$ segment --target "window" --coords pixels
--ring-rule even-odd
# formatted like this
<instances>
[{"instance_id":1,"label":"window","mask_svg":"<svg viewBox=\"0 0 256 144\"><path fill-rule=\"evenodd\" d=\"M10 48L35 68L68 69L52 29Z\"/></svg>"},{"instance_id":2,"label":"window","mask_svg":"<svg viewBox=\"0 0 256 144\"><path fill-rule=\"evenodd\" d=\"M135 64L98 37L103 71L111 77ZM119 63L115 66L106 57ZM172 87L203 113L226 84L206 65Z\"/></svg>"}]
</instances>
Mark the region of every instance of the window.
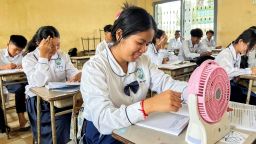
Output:
<instances>
[{"instance_id":1,"label":"window","mask_svg":"<svg viewBox=\"0 0 256 144\"><path fill-rule=\"evenodd\" d=\"M173 38L175 30L181 30L182 34L182 36L186 39L190 38L190 30L194 28L200 28L205 32L210 29L215 31L216 29L216 9L215 4L216 6L216 0L167 0L163 1L162 1L154 3L154 12L155 10L154 16L159 29L161 29L165 31L169 38Z\"/></svg>"}]
</instances>

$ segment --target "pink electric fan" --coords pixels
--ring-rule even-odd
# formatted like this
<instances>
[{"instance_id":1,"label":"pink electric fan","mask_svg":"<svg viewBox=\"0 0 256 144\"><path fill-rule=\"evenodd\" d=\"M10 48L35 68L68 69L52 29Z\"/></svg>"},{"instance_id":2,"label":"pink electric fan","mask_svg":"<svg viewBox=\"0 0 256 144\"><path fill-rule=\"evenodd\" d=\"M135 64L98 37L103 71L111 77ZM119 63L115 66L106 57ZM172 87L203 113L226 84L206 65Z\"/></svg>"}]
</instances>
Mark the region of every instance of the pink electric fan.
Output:
<instances>
[{"instance_id":1,"label":"pink electric fan","mask_svg":"<svg viewBox=\"0 0 256 144\"><path fill-rule=\"evenodd\" d=\"M202 144L215 143L223 137L230 131L230 127L228 121L227 114L227 110L230 94L230 82L227 74L224 69L220 67L217 63L212 60L207 60L200 65L192 74L189 80L188 89L188 104L189 110L190 120L188 128L186 135L186 141L189 143L195 143Z\"/></svg>"}]
</instances>

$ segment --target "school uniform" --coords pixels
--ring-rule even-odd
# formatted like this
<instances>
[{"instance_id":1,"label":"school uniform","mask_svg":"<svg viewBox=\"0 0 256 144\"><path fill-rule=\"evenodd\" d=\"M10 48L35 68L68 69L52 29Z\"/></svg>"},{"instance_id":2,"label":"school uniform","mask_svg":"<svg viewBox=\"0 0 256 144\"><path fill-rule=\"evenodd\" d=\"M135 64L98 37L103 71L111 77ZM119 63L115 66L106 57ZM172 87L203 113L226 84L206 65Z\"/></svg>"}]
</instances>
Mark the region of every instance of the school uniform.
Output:
<instances>
[{"instance_id":1,"label":"school uniform","mask_svg":"<svg viewBox=\"0 0 256 144\"><path fill-rule=\"evenodd\" d=\"M224 68L228 75L229 79L231 83L231 95L230 100L233 101L244 103L246 102L247 93L248 89L237 83L236 78L237 77L244 74L252 74L252 72L250 68L241 69L240 66L241 59L241 55L236 53L236 52L234 47L232 43L229 47L223 50L215 57L215 61L223 68ZM252 98L250 103L254 103L254 98ZM253 96L256 94L252 93Z\"/></svg>"},{"instance_id":2,"label":"school uniform","mask_svg":"<svg viewBox=\"0 0 256 144\"><path fill-rule=\"evenodd\" d=\"M206 47L200 42L197 44L193 45L191 40L186 40L182 42L182 46L179 52L179 55L178 55L181 60L192 60L198 57L200 57L200 54L203 52L207 51Z\"/></svg>"},{"instance_id":3,"label":"school uniform","mask_svg":"<svg viewBox=\"0 0 256 144\"><path fill-rule=\"evenodd\" d=\"M106 42L106 40L104 40L97 45L95 54L99 54L101 52L106 48L109 46L110 46L114 43L110 42Z\"/></svg>"},{"instance_id":4,"label":"school uniform","mask_svg":"<svg viewBox=\"0 0 256 144\"><path fill-rule=\"evenodd\" d=\"M253 50L249 51L247 55L248 55L248 66L251 67L256 67L256 49L251 49Z\"/></svg>"},{"instance_id":5,"label":"school uniform","mask_svg":"<svg viewBox=\"0 0 256 144\"><path fill-rule=\"evenodd\" d=\"M25 97L25 87L26 83L22 84L19 84L9 85L3 88L6 90L7 89L6 93L10 92L11 93L15 93L15 100L16 112L18 113L22 113L26 112ZM17 65L21 65L22 63L22 57L23 59L22 53L19 54L13 57L10 56L7 48L0 50L0 66L6 65L12 63Z\"/></svg>"},{"instance_id":6,"label":"school uniform","mask_svg":"<svg viewBox=\"0 0 256 144\"><path fill-rule=\"evenodd\" d=\"M90 144L102 143L100 144L120 143L112 138L111 134L114 129L118 129L129 126L145 119L141 109L140 101L146 98L148 88L159 93L169 89L179 92L182 92L186 87L188 83L174 80L168 75L158 69L156 65L150 62L150 60L147 56L143 55L133 62L128 62L128 70L125 74L122 69L114 57L109 49L105 49L103 52L90 59L84 66L82 72L81 86L80 88L84 102L84 116L87 122L84 128L85 136L84 141Z\"/></svg>"},{"instance_id":7,"label":"school uniform","mask_svg":"<svg viewBox=\"0 0 256 144\"><path fill-rule=\"evenodd\" d=\"M148 51L144 54L146 55L150 58L151 62L155 64L156 65L161 65L163 61L164 58L168 57L165 52L164 52L160 50L157 51L155 46L152 42L152 44L149 44L147 50Z\"/></svg>"},{"instance_id":8,"label":"school uniform","mask_svg":"<svg viewBox=\"0 0 256 144\"><path fill-rule=\"evenodd\" d=\"M72 64L68 55L58 51L51 58L49 62L48 59L40 57L40 53L38 48L32 52L28 53L24 58L22 64L25 73L27 77L28 83L26 87L27 103L27 109L29 118L31 125L34 139L37 140L37 130L36 121L37 117L36 106L37 101L36 100L36 95L30 91L30 88L35 87L41 87L47 85L48 82L63 82L79 73L79 72ZM41 143L52 143L51 125L50 120L50 108L48 102L42 101L41 104ZM57 143L66 143L69 141L71 114L67 114L56 117L56 127ZM59 109L61 108L55 108L55 112L61 111L68 108Z\"/></svg>"},{"instance_id":9,"label":"school uniform","mask_svg":"<svg viewBox=\"0 0 256 144\"><path fill-rule=\"evenodd\" d=\"M179 50L182 46L182 42L180 38L176 39L177 38L171 38L173 39L169 39L171 40L169 41L167 49L170 50Z\"/></svg>"},{"instance_id":10,"label":"school uniform","mask_svg":"<svg viewBox=\"0 0 256 144\"><path fill-rule=\"evenodd\" d=\"M212 37L209 41L208 38L203 38L205 39L201 39L203 40L201 41L203 45L205 45L208 49L209 50L215 49L216 45L215 41Z\"/></svg>"}]
</instances>

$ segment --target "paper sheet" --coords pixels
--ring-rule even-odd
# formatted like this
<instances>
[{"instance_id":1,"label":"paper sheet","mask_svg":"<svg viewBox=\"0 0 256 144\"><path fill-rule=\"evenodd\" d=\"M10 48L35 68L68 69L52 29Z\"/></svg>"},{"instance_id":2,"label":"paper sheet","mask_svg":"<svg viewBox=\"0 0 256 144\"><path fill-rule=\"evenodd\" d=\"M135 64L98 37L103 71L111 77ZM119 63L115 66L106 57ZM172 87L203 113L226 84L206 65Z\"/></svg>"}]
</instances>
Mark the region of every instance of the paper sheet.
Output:
<instances>
[{"instance_id":1,"label":"paper sheet","mask_svg":"<svg viewBox=\"0 0 256 144\"><path fill-rule=\"evenodd\" d=\"M148 128L163 132L170 134L172 134L178 136L187 125L189 121L189 117L187 116L171 113L153 113L155 114L151 114L147 119L136 124L137 125Z\"/></svg>"},{"instance_id":2,"label":"paper sheet","mask_svg":"<svg viewBox=\"0 0 256 144\"><path fill-rule=\"evenodd\" d=\"M233 131L229 131L231 132L225 136L225 137L220 140L220 142L227 144L243 144L248 137L248 135L237 131L231 130Z\"/></svg>"},{"instance_id":3,"label":"paper sheet","mask_svg":"<svg viewBox=\"0 0 256 144\"><path fill-rule=\"evenodd\" d=\"M23 70L21 69L12 69L8 70L0 70L0 74L13 73L19 72L23 72Z\"/></svg>"},{"instance_id":4,"label":"paper sheet","mask_svg":"<svg viewBox=\"0 0 256 144\"><path fill-rule=\"evenodd\" d=\"M233 107L233 111L229 112L229 119L231 123L231 125L239 129L249 130L250 131L255 131L256 133L256 106L245 104L238 103L232 102L231 101L229 105L232 109Z\"/></svg>"}]
</instances>

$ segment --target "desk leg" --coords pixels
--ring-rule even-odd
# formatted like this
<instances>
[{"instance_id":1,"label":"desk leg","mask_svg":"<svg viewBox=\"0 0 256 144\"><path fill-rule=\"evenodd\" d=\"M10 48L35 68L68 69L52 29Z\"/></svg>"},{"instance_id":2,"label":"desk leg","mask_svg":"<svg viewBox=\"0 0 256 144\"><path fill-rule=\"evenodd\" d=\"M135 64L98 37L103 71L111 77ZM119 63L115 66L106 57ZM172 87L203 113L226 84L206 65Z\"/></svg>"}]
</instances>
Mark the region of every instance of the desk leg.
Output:
<instances>
[{"instance_id":1,"label":"desk leg","mask_svg":"<svg viewBox=\"0 0 256 144\"><path fill-rule=\"evenodd\" d=\"M42 143L41 142L41 110L40 103L41 101L39 96L37 96L37 140L38 144Z\"/></svg>"},{"instance_id":2,"label":"desk leg","mask_svg":"<svg viewBox=\"0 0 256 144\"><path fill-rule=\"evenodd\" d=\"M52 135L53 144L56 144L56 133L55 118L54 103L53 101L50 101L50 106L51 120Z\"/></svg>"},{"instance_id":3,"label":"desk leg","mask_svg":"<svg viewBox=\"0 0 256 144\"><path fill-rule=\"evenodd\" d=\"M6 109L5 102L6 101L4 96L3 87L3 79L1 75L0 80L0 86L1 88L0 89L1 93L0 91L1 95L1 99L3 112L5 123L6 121L6 125L8 125L6 113ZM9 132L7 126L6 129L6 133L8 140L10 137L9 136Z\"/></svg>"},{"instance_id":4,"label":"desk leg","mask_svg":"<svg viewBox=\"0 0 256 144\"><path fill-rule=\"evenodd\" d=\"M250 99L251 95L252 88L253 82L253 80L249 80L249 86L246 100L246 104L249 104Z\"/></svg>"},{"instance_id":5,"label":"desk leg","mask_svg":"<svg viewBox=\"0 0 256 144\"><path fill-rule=\"evenodd\" d=\"M76 67L78 70L78 60L76 60Z\"/></svg>"}]
</instances>

